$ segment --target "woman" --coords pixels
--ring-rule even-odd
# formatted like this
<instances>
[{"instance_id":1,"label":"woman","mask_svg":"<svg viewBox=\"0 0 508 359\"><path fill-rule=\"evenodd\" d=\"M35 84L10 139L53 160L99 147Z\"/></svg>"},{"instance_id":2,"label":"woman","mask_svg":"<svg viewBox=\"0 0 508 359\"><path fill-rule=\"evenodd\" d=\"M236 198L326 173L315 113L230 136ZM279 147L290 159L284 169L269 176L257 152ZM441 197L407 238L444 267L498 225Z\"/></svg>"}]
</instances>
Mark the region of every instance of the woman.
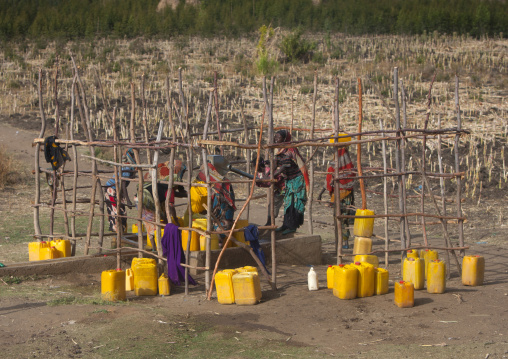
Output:
<instances>
[{"instance_id":1,"label":"woman","mask_svg":"<svg viewBox=\"0 0 508 359\"><path fill-rule=\"evenodd\" d=\"M117 215L126 216L126 212L125 205L132 206L127 189L131 181L121 181L121 197L122 201L118 207L116 199L117 191L115 179L114 177L106 182L105 189L105 200L107 208L109 223L109 230L115 232L117 231ZM122 163L127 165L136 163L133 151L131 148L126 151L122 157ZM130 179L135 177L135 171L133 167L127 166L121 168L121 177ZM123 233L126 233L127 227L127 218L122 217L121 222ZM112 246L116 248L116 241L112 241Z\"/></svg>"},{"instance_id":2,"label":"woman","mask_svg":"<svg viewBox=\"0 0 508 359\"><path fill-rule=\"evenodd\" d=\"M284 197L284 214L283 225L275 230L285 235L294 232L303 224L304 218L305 207L307 200L307 192L309 184L308 173L305 164L298 150L292 147L279 149L275 157L275 168L274 177L282 176L285 182ZM274 142L278 144L291 142L291 135L289 131L285 130L278 130L274 137Z\"/></svg>"},{"instance_id":3,"label":"woman","mask_svg":"<svg viewBox=\"0 0 508 359\"><path fill-rule=\"evenodd\" d=\"M155 222L156 213L155 202L153 196L152 184L150 174L146 173L144 177L145 182L143 186L142 217L146 229L151 243L154 243L154 234L156 230L156 225L148 222ZM174 197L186 197L187 193L182 185L174 185L169 198L169 213L174 224L178 225L178 220L175 208L174 207ZM159 212L164 223L168 223L165 208L165 204L168 188L168 184L157 183L157 189L159 200ZM157 178L161 181L168 181L170 172L169 162L159 163L157 170ZM186 166L179 160L175 160L174 163L173 177L175 181L181 182L184 174L186 170ZM134 200L137 201L137 195Z\"/></svg>"}]
</instances>

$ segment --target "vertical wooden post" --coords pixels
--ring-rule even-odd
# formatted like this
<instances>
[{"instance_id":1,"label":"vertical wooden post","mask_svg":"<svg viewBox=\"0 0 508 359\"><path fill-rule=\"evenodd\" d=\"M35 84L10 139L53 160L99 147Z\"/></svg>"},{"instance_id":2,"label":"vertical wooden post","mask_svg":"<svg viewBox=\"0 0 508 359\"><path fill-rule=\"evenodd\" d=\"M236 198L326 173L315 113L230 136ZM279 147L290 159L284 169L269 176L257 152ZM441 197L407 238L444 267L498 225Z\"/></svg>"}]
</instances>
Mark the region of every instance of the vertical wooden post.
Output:
<instances>
[{"instance_id":1,"label":"vertical wooden post","mask_svg":"<svg viewBox=\"0 0 508 359\"><path fill-rule=\"evenodd\" d=\"M40 226L39 212L40 196L40 147L42 146L38 142L35 147L35 188L34 213L34 228L35 234L39 236L37 240L41 241L40 235L42 234ZM44 137L46 125L46 119L43 105L42 88L42 71L43 70L39 69L38 80L38 93L39 105L41 120L41 130L39 135L40 139Z\"/></svg>"},{"instance_id":2,"label":"vertical wooden post","mask_svg":"<svg viewBox=\"0 0 508 359\"><path fill-rule=\"evenodd\" d=\"M459 99L459 80L457 74L455 77L455 103L457 119L457 131L461 131L461 119ZM462 191L461 184L461 177L457 175L456 179L457 187L457 194L456 198L457 206L457 217L462 217L461 200ZM459 145L460 145L460 133L457 133L455 137L455 143L454 147L455 155L455 172L458 173L460 172ZM460 218L458 221L458 230L459 244L462 248L464 245L463 230L463 222ZM465 252L463 249L459 252L459 256L464 256Z\"/></svg>"},{"instance_id":3,"label":"vertical wooden post","mask_svg":"<svg viewBox=\"0 0 508 359\"><path fill-rule=\"evenodd\" d=\"M445 186L445 179L442 177L440 177L440 187L441 201L443 216L446 216L446 200L445 193L446 195ZM443 169L442 160L441 134L438 134L438 149L437 147L438 155L438 159L439 173L442 174L444 173ZM446 251L446 260L447 278L450 279L450 258L449 251ZM438 129L441 130L441 118L439 114L438 119ZM444 228L447 229L447 221L443 221ZM446 238L445 236L445 244L446 242Z\"/></svg>"},{"instance_id":4,"label":"vertical wooden post","mask_svg":"<svg viewBox=\"0 0 508 359\"><path fill-rule=\"evenodd\" d=\"M312 210L313 203L314 185L314 162L312 159L310 162L309 174L310 180L310 188L308 196L308 212L309 234L313 234L313 224L312 219L313 221ZM313 102L312 117L310 133L310 140L314 140L315 122L316 107L317 89L317 73L315 70L314 77L314 85Z\"/></svg>"},{"instance_id":5,"label":"vertical wooden post","mask_svg":"<svg viewBox=\"0 0 508 359\"><path fill-rule=\"evenodd\" d=\"M241 105L241 113L244 130L245 144L249 144L248 127L247 122L245 118L243 107L243 105ZM251 152L250 148L245 150L246 156L246 171L251 174ZM247 206L246 211L246 219L249 220L250 214L250 202ZM248 191L250 186L247 182L246 185L246 190ZM254 173L254 177L256 177L258 173Z\"/></svg>"},{"instance_id":6,"label":"vertical wooden post","mask_svg":"<svg viewBox=\"0 0 508 359\"><path fill-rule=\"evenodd\" d=\"M57 195L57 181L58 177L57 174L57 170L52 170L52 181L53 179L52 188L52 196L50 212L50 235L54 235L54 218L55 206ZM58 135L59 129L59 115L58 92L58 67L56 67L55 74L54 88L55 106L55 129L54 133L55 139Z\"/></svg>"},{"instance_id":7,"label":"vertical wooden post","mask_svg":"<svg viewBox=\"0 0 508 359\"><path fill-rule=\"evenodd\" d=\"M160 224L161 220L160 203L157 184L158 182L157 172L159 157L159 151L158 149L159 145L155 143L155 149L153 159L153 166L151 170L152 174L152 193L154 201L155 209L155 222L157 223L156 228L156 244L158 256L162 258L161 232L161 228ZM161 120L159 124L159 127L156 140L157 142L161 141L162 134L163 128L163 121ZM162 261L159 257L159 265L162 265ZM172 188L168 188L168 192L172 190Z\"/></svg>"},{"instance_id":8,"label":"vertical wooden post","mask_svg":"<svg viewBox=\"0 0 508 359\"><path fill-rule=\"evenodd\" d=\"M146 107L145 92L145 74L142 75L141 88L142 112L142 122L143 124L145 141L148 143L149 139L149 135L147 121ZM148 148L146 151L147 159L147 163L151 163L152 159L151 154L151 150ZM135 138L131 138L131 142L135 142ZM138 161L137 157L135 161Z\"/></svg>"},{"instance_id":9,"label":"vertical wooden post","mask_svg":"<svg viewBox=\"0 0 508 359\"><path fill-rule=\"evenodd\" d=\"M385 215L388 215L388 211L387 188L387 176L386 178L387 170L386 145L386 140L383 140L382 143L383 167L383 173L386 177L383 177L383 189L384 211ZM389 262L389 252L388 254L389 246L388 221L388 217L384 217L385 231L384 230L385 237L385 268L388 268ZM379 119L379 124L381 132L381 136L385 138L385 134L383 131L383 122Z\"/></svg>"},{"instance_id":10,"label":"vertical wooden post","mask_svg":"<svg viewBox=\"0 0 508 359\"><path fill-rule=\"evenodd\" d=\"M117 261L117 268L120 268L121 264L121 238L123 229L122 222L122 218L118 216L120 210L121 202L121 190L122 186L121 179L121 168L119 172L119 165L114 165L114 173L116 192L116 202L117 206L116 225L116 232L117 234L116 239L117 255L116 253ZM114 162L118 164L119 158L121 159L121 155L119 156L117 143L118 139L116 128L116 108L115 108L112 119L113 137L115 145L114 146ZM113 217L115 216L112 212L111 215Z\"/></svg>"},{"instance_id":11,"label":"vertical wooden post","mask_svg":"<svg viewBox=\"0 0 508 359\"><path fill-rule=\"evenodd\" d=\"M272 77L270 87L270 98L268 99L266 95L266 78L263 79L263 92L265 95L265 107L267 111L269 122L268 144L273 144L274 136L273 109L273 95L274 77ZM276 287L276 274L277 270L276 253L276 234L274 230L271 230L271 246L272 268L272 282ZM271 218L271 225L275 226L274 203L274 182L271 182L269 189L269 211ZM274 181L274 173L277 166L274 153L274 148L269 148L270 172L270 179Z\"/></svg>"},{"instance_id":12,"label":"vertical wooden post","mask_svg":"<svg viewBox=\"0 0 508 359\"><path fill-rule=\"evenodd\" d=\"M402 140L398 139L396 142L395 160L396 164L396 170L398 174L398 189L399 205L399 209L401 213L405 213L403 193L403 178L401 174L402 171L401 166L401 146ZM398 97L398 69L396 66L394 69L394 91L393 95L395 106L396 123L397 137L401 137L400 115L400 111ZM404 250L407 246L405 236L404 234L405 230L405 222L404 217L400 217L399 225L400 227L400 231L401 249ZM401 256L404 257L404 252L401 252Z\"/></svg>"},{"instance_id":13,"label":"vertical wooden post","mask_svg":"<svg viewBox=\"0 0 508 359\"><path fill-rule=\"evenodd\" d=\"M407 140L404 137L401 141L401 163L402 181L402 185L404 216L404 220L405 234L407 239L408 247L411 245L411 236L409 222L409 218L406 216L407 212L407 200L406 179L405 170L406 172L405 149ZM403 123L402 125L405 130L407 127L407 122L406 99L405 92L403 84L401 79L401 96L403 111ZM401 135L405 137L405 131L401 131Z\"/></svg>"},{"instance_id":14,"label":"vertical wooden post","mask_svg":"<svg viewBox=\"0 0 508 359\"><path fill-rule=\"evenodd\" d=\"M359 106L358 132L359 134L357 139L361 141L362 123L363 118L362 103L362 85L361 80L362 79L358 78L358 84ZM361 192L362 200L362 209L365 210L367 209L367 203L364 179L360 178L359 180ZM361 145L359 142L357 145L357 164L359 178L363 176L361 161ZM337 190L336 195L341 195Z\"/></svg>"},{"instance_id":15,"label":"vertical wooden post","mask_svg":"<svg viewBox=\"0 0 508 359\"><path fill-rule=\"evenodd\" d=\"M74 143L72 146L73 152L73 181L72 204L71 229L71 234L73 238L76 238L76 207L77 191L78 169L77 147ZM70 139L74 141L74 122L75 118L74 114L75 104L75 90L77 75L75 74L72 81L71 90L71 124ZM75 255L76 243L76 239L72 239L72 248L74 253L71 253L71 255Z\"/></svg>"},{"instance_id":16,"label":"vertical wooden post","mask_svg":"<svg viewBox=\"0 0 508 359\"><path fill-rule=\"evenodd\" d=\"M67 208L65 185L64 177L65 176L61 175L60 180L61 189L62 201L64 212L63 210L64 225L65 235L68 237L70 233L69 230L69 224ZM69 133L69 125L67 122L66 127L66 139L68 140L70 136ZM62 165L61 170L63 173L65 166L65 160ZM68 144L66 144L65 146L65 150L67 153L68 149Z\"/></svg>"},{"instance_id":17,"label":"vertical wooden post","mask_svg":"<svg viewBox=\"0 0 508 359\"><path fill-rule=\"evenodd\" d=\"M333 151L335 159L334 188L334 197L335 201L334 210L335 236L335 250L337 254L337 264L343 264L343 235L342 218L338 218L342 211L341 209L342 205L340 199L340 185L339 178L340 172L339 170L340 164L337 147L333 147ZM339 118L339 80L337 77L336 82L334 108L334 134L335 142L338 142L339 130L340 125Z\"/></svg>"},{"instance_id":18,"label":"vertical wooden post","mask_svg":"<svg viewBox=\"0 0 508 359\"><path fill-rule=\"evenodd\" d=\"M218 94L217 75L217 71L214 71L214 90L215 106L215 110L217 126L218 140L222 142L222 137L220 125L219 112ZM221 155L224 155L222 146L221 145L220 150Z\"/></svg>"}]
</instances>

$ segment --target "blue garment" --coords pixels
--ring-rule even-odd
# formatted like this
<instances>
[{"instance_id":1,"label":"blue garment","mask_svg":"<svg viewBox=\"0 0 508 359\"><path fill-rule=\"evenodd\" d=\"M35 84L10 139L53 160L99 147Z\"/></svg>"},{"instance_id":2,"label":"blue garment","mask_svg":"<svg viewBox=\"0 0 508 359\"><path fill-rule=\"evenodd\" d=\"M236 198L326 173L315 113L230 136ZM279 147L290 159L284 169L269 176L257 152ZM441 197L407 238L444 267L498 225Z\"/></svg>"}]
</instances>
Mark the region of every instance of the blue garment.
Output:
<instances>
[{"instance_id":1,"label":"blue garment","mask_svg":"<svg viewBox=\"0 0 508 359\"><path fill-rule=\"evenodd\" d=\"M244 228L244 232L245 240L249 242L251 247L258 258L263 265L266 271L270 274L266 267L266 262L264 253L261 247L260 248L259 238L258 227L254 225L250 225Z\"/></svg>"},{"instance_id":2,"label":"blue garment","mask_svg":"<svg viewBox=\"0 0 508 359\"><path fill-rule=\"evenodd\" d=\"M133 167L122 167L122 170L121 177L132 178L134 178L135 174L135 172L130 172L135 170L134 169ZM111 187L116 188L115 178L113 177L107 181L105 186L107 187ZM130 183L130 181L127 181L126 185L127 187ZM122 172L125 171L127 172Z\"/></svg>"},{"instance_id":3,"label":"blue garment","mask_svg":"<svg viewBox=\"0 0 508 359\"><path fill-rule=\"evenodd\" d=\"M177 226L169 222L164 229L164 234L161 240L162 250L163 248L163 254L167 259L168 276L172 283L179 286L185 278L185 270L180 264L185 262L185 254L182 247L181 234ZM188 278L190 284L196 285L196 283L189 273Z\"/></svg>"}]
</instances>

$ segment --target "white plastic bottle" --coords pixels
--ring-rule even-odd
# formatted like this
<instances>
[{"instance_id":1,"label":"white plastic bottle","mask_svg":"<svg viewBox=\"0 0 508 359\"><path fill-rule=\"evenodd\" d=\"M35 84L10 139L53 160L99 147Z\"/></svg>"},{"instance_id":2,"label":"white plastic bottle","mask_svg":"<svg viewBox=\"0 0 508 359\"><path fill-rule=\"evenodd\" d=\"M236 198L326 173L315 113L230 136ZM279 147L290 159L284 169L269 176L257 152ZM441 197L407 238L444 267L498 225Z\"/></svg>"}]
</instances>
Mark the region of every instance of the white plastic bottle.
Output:
<instances>
[{"instance_id":1,"label":"white plastic bottle","mask_svg":"<svg viewBox=\"0 0 508 359\"><path fill-rule=\"evenodd\" d=\"M319 286L318 287L318 282L317 273L315 272L313 267L311 266L310 270L308 273L308 285L309 291L318 290Z\"/></svg>"}]
</instances>

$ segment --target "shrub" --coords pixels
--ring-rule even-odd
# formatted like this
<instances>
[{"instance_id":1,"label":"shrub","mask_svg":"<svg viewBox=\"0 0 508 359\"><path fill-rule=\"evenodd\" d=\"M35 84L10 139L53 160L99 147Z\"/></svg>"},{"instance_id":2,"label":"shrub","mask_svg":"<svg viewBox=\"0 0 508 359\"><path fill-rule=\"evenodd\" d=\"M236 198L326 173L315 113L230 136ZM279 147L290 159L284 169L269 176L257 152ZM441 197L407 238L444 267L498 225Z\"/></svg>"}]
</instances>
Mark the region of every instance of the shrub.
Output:
<instances>
[{"instance_id":1,"label":"shrub","mask_svg":"<svg viewBox=\"0 0 508 359\"><path fill-rule=\"evenodd\" d=\"M301 38L303 32L301 28L298 28L296 31L288 35L283 38L280 45L280 49L285 56L287 61L290 62L302 61L307 62L311 57L311 53L316 47L315 43L308 42L307 40Z\"/></svg>"}]
</instances>

